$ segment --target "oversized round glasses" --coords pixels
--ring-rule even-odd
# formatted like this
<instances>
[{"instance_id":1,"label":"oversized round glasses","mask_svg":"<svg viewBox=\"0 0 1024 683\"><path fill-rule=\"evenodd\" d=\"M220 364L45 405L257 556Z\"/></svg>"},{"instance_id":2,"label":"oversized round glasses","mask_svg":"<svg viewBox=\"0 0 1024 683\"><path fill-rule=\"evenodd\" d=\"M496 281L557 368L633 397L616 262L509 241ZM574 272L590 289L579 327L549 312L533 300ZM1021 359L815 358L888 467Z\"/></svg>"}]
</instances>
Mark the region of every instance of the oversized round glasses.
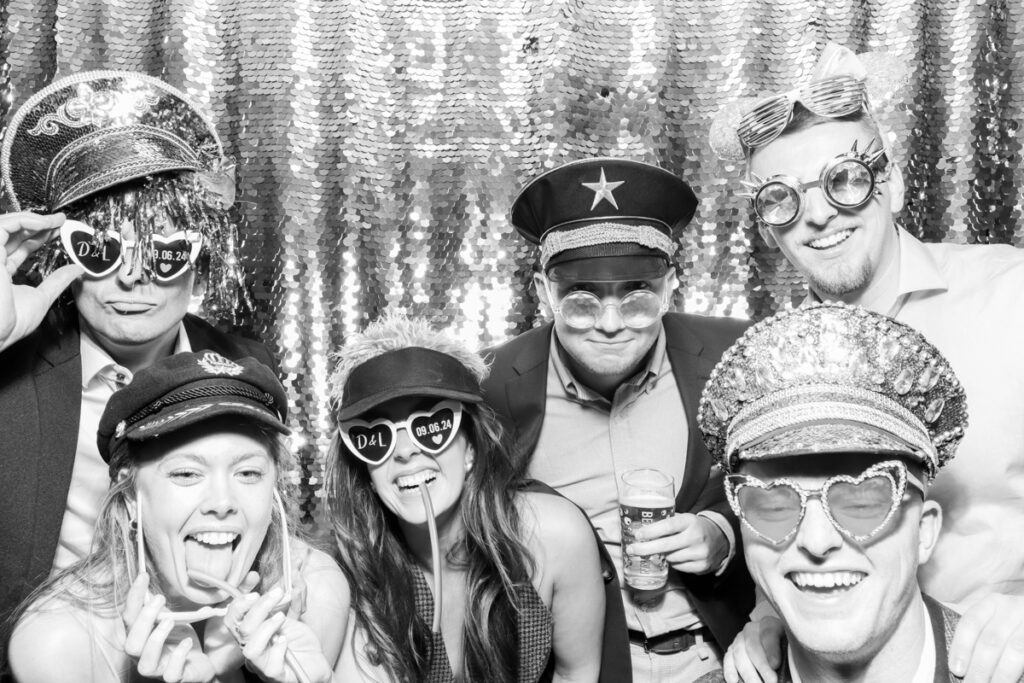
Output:
<instances>
[{"instance_id":1,"label":"oversized round glasses","mask_svg":"<svg viewBox=\"0 0 1024 683\"><path fill-rule=\"evenodd\" d=\"M886 461L870 467L858 476L838 475L828 478L818 490L806 490L787 478L773 479L769 483L748 475L731 475L726 478L726 493L731 507L746 527L762 539L774 545L784 544L795 535L805 514L808 500L818 498L827 519L840 533L861 544L875 536L887 525L901 505L908 482L924 492L924 485L909 473L901 461Z\"/></svg>"},{"instance_id":2,"label":"oversized round glasses","mask_svg":"<svg viewBox=\"0 0 1024 683\"><path fill-rule=\"evenodd\" d=\"M446 449L457 436L463 412L462 404L454 400L442 400L427 410L410 413L406 419L398 422L383 418L370 422L354 419L344 421L339 424L340 437L347 448L359 459L371 465L379 465L386 461L395 450L399 429L405 429L413 445L431 455L437 455Z\"/></svg>"},{"instance_id":3,"label":"oversized round glasses","mask_svg":"<svg viewBox=\"0 0 1024 683\"><path fill-rule=\"evenodd\" d=\"M785 129L792 118L795 103L799 102L812 113L825 117L834 118L852 114L864 108L867 100L865 82L849 74L841 74L814 81L798 89L765 98L756 103L741 119L737 127L737 135L746 147L754 148L766 145L778 137Z\"/></svg>"},{"instance_id":4,"label":"oversized round glasses","mask_svg":"<svg viewBox=\"0 0 1024 683\"><path fill-rule=\"evenodd\" d=\"M791 224L801 216L806 202L806 190L818 187L831 205L841 209L853 209L862 206L874 195L878 194L877 185L888 180L888 161L883 149L862 153L858 152L856 143L851 151L836 157L824 166L817 180L803 183L797 178L787 175L777 175L764 180L756 178L754 183L745 183L752 191L743 195L752 199L755 213L762 223L771 227L781 227ZM875 145L873 141L867 149Z\"/></svg>"},{"instance_id":5,"label":"oversized round glasses","mask_svg":"<svg viewBox=\"0 0 1024 683\"><path fill-rule=\"evenodd\" d=\"M61 228L60 237L64 249L73 262L80 266L92 277L103 277L114 271L125 261L131 261L135 251L139 246L138 241L125 239L116 230L98 231L87 224L67 219ZM151 277L160 282L169 282L179 277L195 264L203 243L201 233L193 231L180 231L167 236L153 234L150 238L152 249Z\"/></svg>"},{"instance_id":6,"label":"oversized round glasses","mask_svg":"<svg viewBox=\"0 0 1024 683\"><path fill-rule=\"evenodd\" d=\"M635 290L613 303L603 303L599 297L590 292L579 290L570 293L560 300L553 308L553 312L558 315L572 328L583 330L590 329L597 325L607 307L612 307L616 309L625 326L632 329L642 329L654 324L668 309L668 305L663 296L649 290Z\"/></svg>"},{"instance_id":7,"label":"oversized round glasses","mask_svg":"<svg viewBox=\"0 0 1024 683\"><path fill-rule=\"evenodd\" d=\"M856 141L850 152L837 156L824 166L817 180L804 183L792 176L781 174L763 180L755 177L755 183L743 182L752 191L741 195L752 199L755 213L760 221L771 227L783 227L796 221L802 214L806 201L806 190L818 187L831 205L841 209L853 209L861 206L878 193L877 185L888 180L888 160L884 150L880 148L874 151L858 152ZM868 145L868 150L875 146L873 142Z\"/></svg>"}]
</instances>

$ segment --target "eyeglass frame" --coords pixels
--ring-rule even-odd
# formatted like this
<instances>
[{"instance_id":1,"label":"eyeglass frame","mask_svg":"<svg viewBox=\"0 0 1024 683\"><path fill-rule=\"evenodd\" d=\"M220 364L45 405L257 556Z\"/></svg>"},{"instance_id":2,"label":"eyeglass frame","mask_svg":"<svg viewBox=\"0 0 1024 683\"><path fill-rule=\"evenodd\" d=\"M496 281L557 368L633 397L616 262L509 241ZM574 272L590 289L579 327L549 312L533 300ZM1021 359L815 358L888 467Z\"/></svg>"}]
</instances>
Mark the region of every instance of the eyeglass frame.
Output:
<instances>
[{"instance_id":1,"label":"eyeglass frame","mask_svg":"<svg viewBox=\"0 0 1024 683\"><path fill-rule=\"evenodd\" d=\"M725 477L726 498L737 518L752 532L762 540L776 547L786 544L797 534L805 516L809 498L817 498L821 504L822 511L834 529L846 538L858 543L865 543L879 534L889 523L902 505L908 483L924 493L925 485L907 470L906 464L896 459L873 464L856 476L840 474L827 478L817 489L806 489L787 477L777 478L767 482L751 475L731 474ZM858 484L877 474L885 476L892 485L891 505L885 518L867 535L857 535L842 527L832 514L827 497L828 490L837 483ZM770 538L754 527L747 519L738 501L738 488L745 485L765 490L786 484L800 496L800 511L792 529L780 540ZM892 470L896 471L896 476L892 477ZM736 479L743 480L738 486Z\"/></svg>"},{"instance_id":2,"label":"eyeglass frame","mask_svg":"<svg viewBox=\"0 0 1024 683\"><path fill-rule=\"evenodd\" d=\"M636 330L648 327L661 318L671 307L670 297L666 296L664 292L659 294L649 289L639 289L631 291L622 296L617 298L617 302L604 304L600 296L585 290L574 290L561 297L556 297L549 287L549 281L545 278L544 280L548 298L548 304L553 314L558 316L572 329L581 331L593 329L600 321L608 307L613 307L622 320L625 327ZM635 326L627 324L625 318L621 312L621 306L624 300L635 295L648 295L660 298L659 308L653 319L645 325ZM581 327L572 324L561 311L561 304L566 298L577 295L585 296L595 300L600 308L600 312L589 326ZM634 280L627 280L624 282L631 282Z\"/></svg>"},{"instance_id":3,"label":"eyeglass frame","mask_svg":"<svg viewBox=\"0 0 1024 683\"><path fill-rule=\"evenodd\" d=\"M82 268L88 276L95 278L102 278L114 272L124 264L135 260L135 250L143 240L125 238L116 230L99 231L85 223L73 220L66 220L60 229L59 241L64 252L72 262ZM71 246L71 233L76 230L83 230L85 228L92 232L94 237L104 232L107 240L117 242L119 246L119 254L104 271L97 272L92 270L84 264ZM154 272L151 277L161 283L171 282L181 277L190 269L194 269L204 242L203 233L193 230L181 230L160 238L168 242L183 240L190 242L188 265L169 277L164 277ZM152 235L148 239L153 249L157 248Z\"/></svg>"},{"instance_id":4,"label":"eyeglass frame","mask_svg":"<svg viewBox=\"0 0 1024 683\"><path fill-rule=\"evenodd\" d=\"M395 422L387 418L379 418L369 422L356 418L340 421L338 425L338 436L349 452L364 463L375 467L382 465L393 456L397 446L399 430L404 429L410 437L413 444L431 456L436 456L447 450L458 436L464 412L463 402L453 399L442 399L427 409L410 412L403 420ZM445 441L443 445L435 449L425 445L415 436L411 428L413 420L424 415L432 415L446 408L451 408L453 412L451 437ZM389 425L392 439L387 453L376 461L363 456L350 440L346 425L359 426L369 429L381 424Z\"/></svg>"},{"instance_id":5,"label":"eyeglass frame","mask_svg":"<svg viewBox=\"0 0 1024 683\"><path fill-rule=\"evenodd\" d=\"M737 194L750 200L758 220L764 225L771 228L782 228L793 224L802 216L806 205L806 189L820 188L827 202L835 208L849 210L856 209L868 203L872 197L880 196L881 192L878 186L887 181L891 175L891 164L884 147L870 151L878 141L876 137L867 146L865 152L859 152L856 140L850 151L838 155L825 164L816 180L803 182L798 178L785 174L778 174L764 179L752 174L753 182L740 181L750 191ZM858 163L866 169L871 180L870 188L863 199L855 203L847 204L837 201L828 190L827 178L841 165L848 162ZM775 223L765 220L758 209L757 199L772 184L780 184L791 190L798 199L798 209L792 219L782 223Z\"/></svg>"}]
</instances>

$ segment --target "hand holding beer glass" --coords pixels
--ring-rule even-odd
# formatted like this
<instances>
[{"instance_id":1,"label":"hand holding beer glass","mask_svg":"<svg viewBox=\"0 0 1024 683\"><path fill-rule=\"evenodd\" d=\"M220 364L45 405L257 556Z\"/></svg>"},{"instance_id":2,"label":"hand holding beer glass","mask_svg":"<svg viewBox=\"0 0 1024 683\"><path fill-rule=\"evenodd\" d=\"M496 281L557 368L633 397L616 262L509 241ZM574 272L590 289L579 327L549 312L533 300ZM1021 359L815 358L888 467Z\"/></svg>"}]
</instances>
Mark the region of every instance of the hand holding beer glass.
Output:
<instances>
[{"instance_id":1,"label":"hand holding beer glass","mask_svg":"<svg viewBox=\"0 0 1024 683\"><path fill-rule=\"evenodd\" d=\"M673 516L675 506L674 485L672 477L657 470L648 468L627 471L621 475L622 484L620 488L620 515L623 571L626 584L636 589L647 590L661 588L667 582L668 566L664 554L642 556L629 554L626 549L634 542L636 529Z\"/></svg>"}]
</instances>

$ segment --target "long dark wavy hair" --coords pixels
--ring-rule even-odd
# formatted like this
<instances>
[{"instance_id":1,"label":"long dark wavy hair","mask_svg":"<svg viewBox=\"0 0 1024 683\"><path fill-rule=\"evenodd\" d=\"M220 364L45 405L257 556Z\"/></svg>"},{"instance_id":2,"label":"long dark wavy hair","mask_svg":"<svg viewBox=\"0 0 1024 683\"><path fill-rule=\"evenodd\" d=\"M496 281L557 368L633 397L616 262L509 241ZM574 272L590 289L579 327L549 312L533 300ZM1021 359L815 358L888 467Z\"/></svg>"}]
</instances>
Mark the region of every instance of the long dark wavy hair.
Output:
<instances>
[{"instance_id":1,"label":"long dark wavy hair","mask_svg":"<svg viewBox=\"0 0 1024 683\"><path fill-rule=\"evenodd\" d=\"M483 404L464 404L462 430L476 455L457 506L464 533L450 549L446 560L466 569L468 594L463 640L462 680L493 683L516 682L519 662L517 587L529 584L535 566L522 538L521 522L515 500L519 478L496 415ZM357 624L368 636L366 655L371 664L382 666L395 681L414 683L425 678L431 626L416 614L413 591L415 566L395 515L386 509L371 486L369 467L350 453L336 434L327 457L325 483L331 520L343 570L350 585ZM486 372L480 357L416 320L390 319L372 326L343 350L336 379L367 359L398 347L419 346L452 354L473 372Z\"/></svg>"}]
</instances>

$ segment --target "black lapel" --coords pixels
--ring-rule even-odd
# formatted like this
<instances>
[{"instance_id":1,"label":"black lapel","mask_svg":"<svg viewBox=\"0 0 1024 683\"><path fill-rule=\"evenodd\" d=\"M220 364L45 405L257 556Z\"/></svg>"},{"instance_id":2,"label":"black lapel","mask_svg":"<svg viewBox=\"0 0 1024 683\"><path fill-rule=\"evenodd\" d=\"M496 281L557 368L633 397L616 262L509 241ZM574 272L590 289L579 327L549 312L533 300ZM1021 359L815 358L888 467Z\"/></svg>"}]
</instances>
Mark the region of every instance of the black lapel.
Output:
<instances>
[{"instance_id":1,"label":"black lapel","mask_svg":"<svg viewBox=\"0 0 1024 683\"><path fill-rule=\"evenodd\" d=\"M663 318L666 331L666 348L683 405L688 427L687 457L682 480L676 502L677 510L686 511L693 507L709 476L711 462L702 438L697 421L697 414L700 394L714 366L714 362L702 356L703 344L686 327L681 316L668 314Z\"/></svg>"},{"instance_id":2,"label":"black lapel","mask_svg":"<svg viewBox=\"0 0 1024 683\"><path fill-rule=\"evenodd\" d=\"M79 335L76 321L61 333L43 334L34 371L36 404L35 411L39 419L39 462L37 467L35 537L38 541L38 551L32 554L30 576L44 575L49 572L63 520L76 452L81 408L81 365Z\"/></svg>"},{"instance_id":3,"label":"black lapel","mask_svg":"<svg viewBox=\"0 0 1024 683\"><path fill-rule=\"evenodd\" d=\"M515 375L506 381L504 390L509 412L516 427L516 445L519 453L531 457L537 445L545 414L548 361L552 327L550 324L531 333L529 337L512 364Z\"/></svg>"},{"instance_id":4,"label":"black lapel","mask_svg":"<svg viewBox=\"0 0 1024 683\"><path fill-rule=\"evenodd\" d=\"M950 673L948 667L948 649L959 615L944 607L929 596L921 594L926 606L935 645L935 656L934 683L955 683L964 679Z\"/></svg>"}]
</instances>

